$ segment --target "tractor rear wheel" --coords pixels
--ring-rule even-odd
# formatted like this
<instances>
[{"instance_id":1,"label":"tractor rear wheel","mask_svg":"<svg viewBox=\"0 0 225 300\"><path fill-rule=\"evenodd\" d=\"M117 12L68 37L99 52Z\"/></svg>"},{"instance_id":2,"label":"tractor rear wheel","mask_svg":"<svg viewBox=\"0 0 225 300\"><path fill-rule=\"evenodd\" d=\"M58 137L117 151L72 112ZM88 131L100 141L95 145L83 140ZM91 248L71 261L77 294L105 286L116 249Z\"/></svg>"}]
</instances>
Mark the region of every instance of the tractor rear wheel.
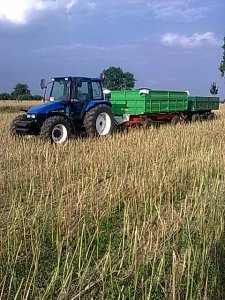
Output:
<instances>
[{"instance_id":1,"label":"tractor rear wheel","mask_svg":"<svg viewBox=\"0 0 225 300\"><path fill-rule=\"evenodd\" d=\"M114 118L111 109L106 105L102 104L95 107L87 112L84 118L84 126L86 131L89 136L104 136L109 134L113 132L115 127Z\"/></svg>"},{"instance_id":2,"label":"tractor rear wheel","mask_svg":"<svg viewBox=\"0 0 225 300\"><path fill-rule=\"evenodd\" d=\"M19 115L13 119L13 120L10 127L10 132L12 136L21 136L21 134L19 133L17 133L17 122L26 120L26 114L22 114L24 115Z\"/></svg>"},{"instance_id":3,"label":"tractor rear wheel","mask_svg":"<svg viewBox=\"0 0 225 300\"><path fill-rule=\"evenodd\" d=\"M60 144L64 143L67 139L71 137L71 128L69 123L65 117L61 116L54 116L49 118L42 124L40 135L43 140L48 140L52 142L50 143Z\"/></svg>"}]
</instances>

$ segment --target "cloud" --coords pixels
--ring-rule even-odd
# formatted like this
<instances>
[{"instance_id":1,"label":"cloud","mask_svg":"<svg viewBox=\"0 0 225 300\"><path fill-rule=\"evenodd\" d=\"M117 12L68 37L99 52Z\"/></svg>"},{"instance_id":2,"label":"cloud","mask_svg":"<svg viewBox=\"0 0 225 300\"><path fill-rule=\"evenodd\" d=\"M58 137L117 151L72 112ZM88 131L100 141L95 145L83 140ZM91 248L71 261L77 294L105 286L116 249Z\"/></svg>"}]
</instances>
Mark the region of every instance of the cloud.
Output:
<instances>
[{"instance_id":1,"label":"cloud","mask_svg":"<svg viewBox=\"0 0 225 300\"><path fill-rule=\"evenodd\" d=\"M202 18L204 17L206 13L212 9L212 7L206 5L202 6L195 5L195 1L173 0L168 0L166 1L162 0L160 1L150 1L150 3L148 3L148 8L152 11L156 18L163 19L172 19L175 17L180 21L191 21Z\"/></svg>"},{"instance_id":2,"label":"cloud","mask_svg":"<svg viewBox=\"0 0 225 300\"><path fill-rule=\"evenodd\" d=\"M90 12L94 11L97 7L100 13L104 12L107 17L118 17L131 15L140 16L152 14L155 18L164 20L187 21L191 21L205 17L208 12L215 8L218 4L213 3L211 0L206 4L201 0L132 0L66 0L0 0L0 21L5 21L17 24L25 24L29 21L45 11L57 10L61 12L64 12L70 17L75 6L78 12Z\"/></svg>"},{"instance_id":3,"label":"cloud","mask_svg":"<svg viewBox=\"0 0 225 300\"><path fill-rule=\"evenodd\" d=\"M66 10L68 14L73 7L74 7L77 1L78 0L68 0L70 1L65 1L67 2L66 5Z\"/></svg>"},{"instance_id":4,"label":"cloud","mask_svg":"<svg viewBox=\"0 0 225 300\"><path fill-rule=\"evenodd\" d=\"M174 46L189 47L198 47L204 45L217 46L221 44L221 42L216 36L214 32L208 32L204 33L195 33L191 36L188 37L187 35L175 33L167 33L162 36L161 41L162 43L170 46Z\"/></svg>"},{"instance_id":5,"label":"cloud","mask_svg":"<svg viewBox=\"0 0 225 300\"><path fill-rule=\"evenodd\" d=\"M220 0L214 2L211 0L206 1L198 0L126 0L130 8L136 9L136 12L141 12L145 14L145 15L151 13L156 19L177 21L182 22L189 22L200 19L206 17L207 13L211 11L219 6L218 1L222 1Z\"/></svg>"},{"instance_id":6,"label":"cloud","mask_svg":"<svg viewBox=\"0 0 225 300\"><path fill-rule=\"evenodd\" d=\"M68 14L78 1L76 0L18 0L0 0L0 21L6 21L17 24L24 24L28 22L35 14L35 13L40 12L45 10L64 9Z\"/></svg>"},{"instance_id":7,"label":"cloud","mask_svg":"<svg viewBox=\"0 0 225 300\"><path fill-rule=\"evenodd\" d=\"M87 2L87 7L88 5L89 9L93 10L94 9L98 6L97 5L95 2Z\"/></svg>"}]
</instances>

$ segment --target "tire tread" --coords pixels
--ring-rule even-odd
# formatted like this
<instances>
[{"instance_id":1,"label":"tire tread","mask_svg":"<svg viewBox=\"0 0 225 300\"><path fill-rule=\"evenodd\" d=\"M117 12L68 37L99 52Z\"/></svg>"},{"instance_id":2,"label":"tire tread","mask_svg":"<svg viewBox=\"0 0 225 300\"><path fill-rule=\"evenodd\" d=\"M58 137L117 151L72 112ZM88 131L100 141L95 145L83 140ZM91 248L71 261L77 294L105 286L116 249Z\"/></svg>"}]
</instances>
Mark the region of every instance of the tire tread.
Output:
<instances>
[{"instance_id":1,"label":"tire tread","mask_svg":"<svg viewBox=\"0 0 225 300\"><path fill-rule=\"evenodd\" d=\"M49 117L43 124L41 128L40 135L42 139L46 141L50 139L51 140L50 132L51 128L52 127L53 127L56 122L60 123L61 121L64 125L66 123L69 130L68 131L68 139L70 136L71 130L70 125L66 118L62 116L51 116L53 117Z\"/></svg>"},{"instance_id":2,"label":"tire tread","mask_svg":"<svg viewBox=\"0 0 225 300\"><path fill-rule=\"evenodd\" d=\"M108 106L104 104L100 104L87 112L84 118L84 122L83 123L86 131L89 136L95 136L97 135L95 121L95 116L100 109L104 109L108 111L109 112L111 112L109 107ZM111 132L112 132L114 127L113 120L112 121L112 128Z\"/></svg>"},{"instance_id":3,"label":"tire tread","mask_svg":"<svg viewBox=\"0 0 225 300\"><path fill-rule=\"evenodd\" d=\"M26 119L26 115L24 114L20 115L19 115L14 118L10 126L10 132L12 136L16 136L21 134L17 134L16 131L16 123L19 121L25 120Z\"/></svg>"}]
</instances>

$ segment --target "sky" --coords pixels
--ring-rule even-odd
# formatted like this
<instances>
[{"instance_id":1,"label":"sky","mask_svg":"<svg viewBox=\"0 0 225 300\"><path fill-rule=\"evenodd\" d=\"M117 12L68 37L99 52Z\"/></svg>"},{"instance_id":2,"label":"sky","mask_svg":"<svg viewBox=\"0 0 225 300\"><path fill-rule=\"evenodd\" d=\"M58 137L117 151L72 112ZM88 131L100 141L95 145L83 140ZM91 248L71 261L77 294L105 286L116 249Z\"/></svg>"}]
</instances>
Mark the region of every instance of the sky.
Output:
<instances>
[{"instance_id":1,"label":"sky","mask_svg":"<svg viewBox=\"0 0 225 300\"><path fill-rule=\"evenodd\" d=\"M33 94L42 94L40 87L40 78L48 79L59 76L77 76L96 77L105 69L111 66L120 66L123 70L135 74L136 88L147 87L152 89L171 90L189 90L192 95L208 95L210 85L214 80L219 86L219 96L225 99L225 79L221 78L218 68L222 59L223 52L222 47L225 34L225 0L98 0L0 0L0 92L11 92L17 83L27 83Z\"/></svg>"}]
</instances>

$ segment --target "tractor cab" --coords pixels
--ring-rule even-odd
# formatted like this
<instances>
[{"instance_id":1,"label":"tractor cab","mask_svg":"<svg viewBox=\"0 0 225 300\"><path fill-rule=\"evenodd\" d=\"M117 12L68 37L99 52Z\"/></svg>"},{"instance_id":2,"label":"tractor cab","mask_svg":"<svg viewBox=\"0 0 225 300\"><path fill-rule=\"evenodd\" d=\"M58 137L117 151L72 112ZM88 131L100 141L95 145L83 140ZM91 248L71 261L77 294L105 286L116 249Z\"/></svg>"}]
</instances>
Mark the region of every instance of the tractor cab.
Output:
<instances>
[{"instance_id":1,"label":"tractor cab","mask_svg":"<svg viewBox=\"0 0 225 300\"><path fill-rule=\"evenodd\" d=\"M102 80L99 78L73 77L57 77L53 78L51 82L52 84L49 97L49 102L60 101L65 109L65 113L70 117L78 119L82 119L86 111L92 107L100 103L100 101L104 101L104 97L102 85ZM46 85L44 80L41 80L41 88L44 88L46 90L48 84ZM107 100L107 106L112 104Z\"/></svg>"},{"instance_id":2,"label":"tractor cab","mask_svg":"<svg viewBox=\"0 0 225 300\"><path fill-rule=\"evenodd\" d=\"M46 89L49 83L52 83L49 100L52 101L58 100L65 101L69 101L74 102L79 101L102 100L104 99L103 91L102 86L102 80L99 78L72 77L71 77L59 77L51 79L53 80L45 85L45 80L41 79L41 88Z\"/></svg>"}]
</instances>

